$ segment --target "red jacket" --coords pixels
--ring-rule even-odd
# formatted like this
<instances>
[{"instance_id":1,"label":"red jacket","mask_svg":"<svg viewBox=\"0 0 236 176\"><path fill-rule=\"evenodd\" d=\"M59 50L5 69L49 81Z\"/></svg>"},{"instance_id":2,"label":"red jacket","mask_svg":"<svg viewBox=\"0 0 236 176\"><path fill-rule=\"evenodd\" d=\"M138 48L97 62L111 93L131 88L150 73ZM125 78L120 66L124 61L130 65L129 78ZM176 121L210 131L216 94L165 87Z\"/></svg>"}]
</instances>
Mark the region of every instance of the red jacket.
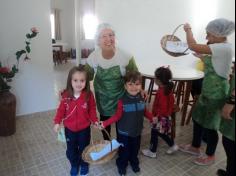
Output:
<instances>
[{"instance_id":1,"label":"red jacket","mask_svg":"<svg viewBox=\"0 0 236 176\"><path fill-rule=\"evenodd\" d=\"M152 111L154 116L159 117L163 116L166 117L170 116L173 112L174 108L174 96L172 92L168 95L166 96L164 93L164 88L160 86L156 93L155 100L154 99L153 107Z\"/></svg>"},{"instance_id":2,"label":"red jacket","mask_svg":"<svg viewBox=\"0 0 236 176\"><path fill-rule=\"evenodd\" d=\"M96 113L96 106L94 96L92 92L91 91L87 101L86 100L86 93L87 92L83 91L78 99L72 98L69 97L67 92L62 93L62 99L58 108L57 111L54 121L55 124L60 124L64 118L64 120L63 125L72 131L77 132L82 130L85 129L90 126L91 122L94 123L98 121Z\"/></svg>"}]
</instances>

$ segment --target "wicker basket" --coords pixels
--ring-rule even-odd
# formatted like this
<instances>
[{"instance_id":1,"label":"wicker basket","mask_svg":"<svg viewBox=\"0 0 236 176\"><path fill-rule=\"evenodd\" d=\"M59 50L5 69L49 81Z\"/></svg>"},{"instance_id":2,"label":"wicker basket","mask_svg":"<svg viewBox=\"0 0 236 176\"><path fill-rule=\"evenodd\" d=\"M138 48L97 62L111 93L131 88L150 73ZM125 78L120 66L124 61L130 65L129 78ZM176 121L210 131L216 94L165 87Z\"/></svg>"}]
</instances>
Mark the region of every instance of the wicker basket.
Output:
<instances>
[{"instance_id":1,"label":"wicker basket","mask_svg":"<svg viewBox=\"0 0 236 176\"><path fill-rule=\"evenodd\" d=\"M177 26L172 35L166 35L162 37L161 42L161 46L164 51L168 54L174 57L177 57L189 54L185 52L189 49L187 49L182 53L177 53L171 52L166 49L166 45L167 41L182 41L177 37L175 35L176 31L182 26L185 24L180 24L182 25Z\"/></svg>"},{"instance_id":2,"label":"wicker basket","mask_svg":"<svg viewBox=\"0 0 236 176\"><path fill-rule=\"evenodd\" d=\"M104 128L104 130L107 134L109 137L110 141L106 140L99 140L94 142L92 135L91 136L91 144L85 148L85 149L82 154L82 157L84 161L92 165L104 164L113 159L117 153L118 151L118 149L114 150L106 155L100 159L95 161L90 157L90 153L93 152L98 152L102 150L106 145L110 144L112 149L111 137L110 136L106 130Z\"/></svg>"}]
</instances>

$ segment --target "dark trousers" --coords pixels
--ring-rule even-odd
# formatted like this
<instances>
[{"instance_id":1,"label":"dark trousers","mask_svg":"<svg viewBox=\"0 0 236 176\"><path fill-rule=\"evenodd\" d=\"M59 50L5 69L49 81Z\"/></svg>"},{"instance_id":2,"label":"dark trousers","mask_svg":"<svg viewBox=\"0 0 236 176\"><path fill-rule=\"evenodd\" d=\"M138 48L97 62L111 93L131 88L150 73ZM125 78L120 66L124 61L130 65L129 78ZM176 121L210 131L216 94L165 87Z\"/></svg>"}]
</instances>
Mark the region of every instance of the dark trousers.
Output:
<instances>
[{"instance_id":1,"label":"dark trousers","mask_svg":"<svg viewBox=\"0 0 236 176\"><path fill-rule=\"evenodd\" d=\"M202 79L193 80L192 82L192 86L191 91L192 97L197 96L195 95L200 95L201 93L202 85L203 81L203 77Z\"/></svg>"},{"instance_id":2,"label":"dark trousers","mask_svg":"<svg viewBox=\"0 0 236 176\"><path fill-rule=\"evenodd\" d=\"M204 128L196 122L194 120L193 133L193 137L192 146L198 148L200 148L202 140L202 137L204 133L206 140L205 138L207 145L206 154L209 156L214 156L218 142L219 139L217 131L215 130L208 129Z\"/></svg>"},{"instance_id":3,"label":"dark trousers","mask_svg":"<svg viewBox=\"0 0 236 176\"><path fill-rule=\"evenodd\" d=\"M235 142L223 136L223 139L222 140L224 148L226 153L227 159L227 169L226 167L227 176L235 176Z\"/></svg>"},{"instance_id":4,"label":"dark trousers","mask_svg":"<svg viewBox=\"0 0 236 176\"><path fill-rule=\"evenodd\" d=\"M68 160L69 160L72 167L77 167L80 165L81 167L85 167L88 166L88 163L84 162L81 155L82 155L83 150L89 145L90 141L90 127L78 132L74 132L70 130L67 128L65 128L65 132L67 143L67 149L66 153Z\"/></svg>"},{"instance_id":5,"label":"dark trousers","mask_svg":"<svg viewBox=\"0 0 236 176\"><path fill-rule=\"evenodd\" d=\"M140 149L141 137L142 136L135 137L131 137L123 135L122 135L118 133L117 136L117 138L118 142L123 144L125 146L121 146L118 153L119 153L118 159L116 161L117 166L119 169L120 170L125 171L128 165L128 162L130 162L132 168L136 168L139 167L139 163L138 154Z\"/></svg>"},{"instance_id":6,"label":"dark trousers","mask_svg":"<svg viewBox=\"0 0 236 176\"><path fill-rule=\"evenodd\" d=\"M150 148L151 152L152 152L156 153L158 145L158 137L160 137L167 143L169 147L172 147L174 144L174 140L170 138L171 137L165 134L163 134L157 131L159 130L155 129L152 129L151 131L151 135Z\"/></svg>"}]
</instances>

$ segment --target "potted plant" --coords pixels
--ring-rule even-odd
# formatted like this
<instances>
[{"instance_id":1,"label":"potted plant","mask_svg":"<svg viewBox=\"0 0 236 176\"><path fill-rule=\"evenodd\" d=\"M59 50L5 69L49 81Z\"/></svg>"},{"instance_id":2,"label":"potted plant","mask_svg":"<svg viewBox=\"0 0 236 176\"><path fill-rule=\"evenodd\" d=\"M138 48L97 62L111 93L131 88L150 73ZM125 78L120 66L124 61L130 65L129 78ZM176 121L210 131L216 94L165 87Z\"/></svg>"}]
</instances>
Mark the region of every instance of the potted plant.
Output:
<instances>
[{"instance_id":1,"label":"potted plant","mask_svg":"<svg viewBox=\"0 0 236 176\"><path fill-rule=\"evenodd\" d=\"M14 134L16 130L15 118L16 114L16 99L14 95L10 92L10 88L11 88L8 84L19 70L19 62L22 57L25 61L30 59L29 58L28 56L31 51L30 45L31 43L31 39L37 36L38 32L38 30L34 27L35 28L31 28L31 32L26 34L25 47L24 49L19 49L21 50L16 51L15 56L16 54L16 64L14 65L10 68L2 65L1 61L0 64L0 116L0 136L8 136Z\"/></svg>"}]
</instances>

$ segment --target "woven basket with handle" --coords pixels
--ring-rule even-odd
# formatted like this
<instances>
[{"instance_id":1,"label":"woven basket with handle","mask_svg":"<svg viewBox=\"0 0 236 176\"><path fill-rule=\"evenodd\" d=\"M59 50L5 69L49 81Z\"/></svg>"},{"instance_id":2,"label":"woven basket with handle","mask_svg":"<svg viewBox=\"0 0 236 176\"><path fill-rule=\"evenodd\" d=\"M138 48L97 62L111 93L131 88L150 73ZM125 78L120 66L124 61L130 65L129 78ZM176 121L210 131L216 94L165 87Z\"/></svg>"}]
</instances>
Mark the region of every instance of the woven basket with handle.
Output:
<instances>
[{"instance_id":1,"label":"woven basket with handle","mask_svg":"<svg viewBox=\"0 0 236 176\"><path fill-rule=\"evenodd\" d=\"M177 57L189 54L185 52L189 49L187 49L183 52L181 53L177 53L171 52L166 49L166 45L167 41L182 41L177 37L175 35L176 31L182 26L185 24L180 24L182 25L177 26L172 34L173 35L166 35L162 37L161 42L161 46L164 51L168 54L174 57Z\"/></svg>"},{"instance_id":2,"label":"woven basket with handle","mask_svg":"<svg viewBox=\"0 0 236 176\"><path fill-rule=\"evenodd\" d=\"M106 140L102 140L94 141L92 133L91 134L91 144L85 148L85 149L82 154L82 157L84 161L92 165L104 164L113 159L117 153L118 151L118 149L112 151L112 147L111 138L107 131L104 129L103 129L106 133L109 138L110 141ZM90 153L93 152L97 152L101 151L104 147L108 145L109 143L111 146L111 152L106 155L100 159L95 161L90 157Z\"/></svg>"}]
</instances>

